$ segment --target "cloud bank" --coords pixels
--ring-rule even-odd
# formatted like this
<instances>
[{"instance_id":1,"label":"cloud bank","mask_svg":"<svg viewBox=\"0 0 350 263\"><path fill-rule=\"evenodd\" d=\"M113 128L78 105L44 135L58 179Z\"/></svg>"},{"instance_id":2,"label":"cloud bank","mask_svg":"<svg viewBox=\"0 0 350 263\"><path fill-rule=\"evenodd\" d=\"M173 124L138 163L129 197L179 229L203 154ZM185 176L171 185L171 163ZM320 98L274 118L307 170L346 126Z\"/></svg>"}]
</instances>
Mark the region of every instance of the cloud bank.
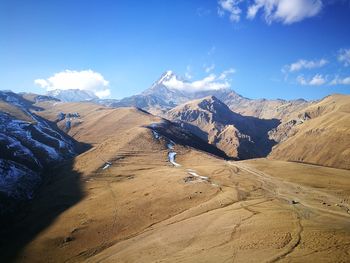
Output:
<instances>
[{"instance_id":1,"label":"cloud bank","mask_svg":"<svg viewBox=\"0 0 350 263\"><path fill-rule=\"evenodd\" d=\"M282 70L284 72L294 72L299 71L303 69L310 69L319 68L324 66L329 63L328 62L328 61L324 59L316 60L309 60L301 59L289 65L284 66Z\"/></svg>"},{"instance_id":2,"label":"cloud bank","mask_svg":"<svg viewBox=\"0 0 350 263\"><path fill-rule=\"evenodd\" d=\"M331 81L327 81L327 78L320 74L316 74L316 75L311 78L312 79L307 79L303 76L302 75L298 76L296 80L297 80L298 83L304 86L314 86L329 85L333 86L338 85L350 85L350 76L342 78L338 76L337 76Z\"/></svg>"},{"instance_id":3,"label":"cloud bank","mask_svg":"<svg viewBox=\"0 0 350 263\"><path fill-rule=\"evenodd\" d=\"M305 76L298 76L297 78L297 82L302 85L317 86L318 86L322 85L326 83L326 79L320 74L316 74L316 75L312 77L312 78L308 80L303 77Z\"/></svg>"},{"instance_id":4,"label":"cloud bank","mask_svg":"<svg viewBox=\"0 0 350 263\"><path fill-rule=\"evenodd\" d=\"M326 85L350 85L350 76L344 76L344 74L339 75L339 67L346 67L350 66L350 49L342 48L337 51L336 55L329 56L329 60L324 59L312 60L300 59L292 64L288 64L282 67L281 71L285 76L285 81L287 81L289 75L292 75L297 73L299 74L296 78L296 82L301 85L315 86ZM319 72L315 72L315 69L319 69L325 67L322 71L323 75ZM338 69L336 74L334 71L334 68ZM304 78L304 71L308 75Z\"/></svg>"},{"instance_id":5,"label":"cloud bank","mask_svg":"<svg viewBox=\"0 0 350 263\"><path fill-rule=\"evenodd\" d=\"M340 49L338 52L338 61L342 63L343 63L343 65L347 67L348 66L350 66L350 49Z\"/></svg>"},{"instance_id":6,"label":"cloud bank","mask_svg":"<svg viewBox=\"0 0 350 263\"><path fill-rule=\"evenodd\" d=\"M261 10L264 18L267 23L270 24L273 22L281 22L284 24L290 24L304 20L306 18L312 17L318 14L321 10L323 5L321 0L259 0L255 0L253 4L248 7L247 18L252 19L256 17L257 13Z\"/></svg>"},{"instance_id":7,"label":"cloud bank","mask_svg":"<svg viewBox=\"0 0 350 263\"><path fill-rule=\"evenodd\" d=\"M330 83L330 85L350 85L350 75L349 77L341 78L338 76L336 76Z\"/></svg>"},{"instance_id":8,"label":"cloud bank","mask_svg":"<svg viewBox=\"0 0 350 263\"><path fill-rule=\"evenodd\" d=\"M223 16L228 13L230 21L235 22L239 22L242 14L242 6L244 1L247 8L246 15L247 19L254 19L260 11L266 22L266 23L270 24L273 22L280 22L284 24L290 24L295 23L314 16L320 13L321 9L322 11L323 4L321 0L256 0L252 1L234 0L218 0L218 12L219 16Z\"/></svg>"},{"instance_id":9,"label":"cloud bank","mask_svg":"<svg viewBox=\"0 0 350 263\"><path fill-rule=\"evenodd\" d=\"M163 82L163 85L171 89L189 92L193 92L213 90L217 90L229 88L231 86L229 76L236 72L232 68L223 72L218 76L214 74L211 74L206 77L202 79L191 82L182 80L178 78L174 75L168 80Z\"/></svg>"},{"instance_id":10,"label":"cloud bank","mask_svg":"<svg viewBox=\"0 0 350 263\"><path fill-rule=\"evenodd\" d=\"M229 14L229 17L230 21L235 22L239 22L240 20L241 13L242 11L239 5L243 0L219 0L218 3L219 7L218 8L218 15L222 17L223 16L227 13Z\"/></svg>"},{"instance_id":11,"label":"cloud bank","mask_svg":"<svg viewBox=\"0 0 350 263\"><path fill-rule=\"evenodd\" d=\"M94 93L97 97L102 98L106 97L110 95L109 82L105 80L102 74L93 71L89 69L89 70L76 71L74 70L67 70L60 72L56 73L52 76L46 79L37 79L33 82L37 85L49 91L59 89L64 90L73 89L77 89L90 91Z\"/></svg>"}]
</instances>

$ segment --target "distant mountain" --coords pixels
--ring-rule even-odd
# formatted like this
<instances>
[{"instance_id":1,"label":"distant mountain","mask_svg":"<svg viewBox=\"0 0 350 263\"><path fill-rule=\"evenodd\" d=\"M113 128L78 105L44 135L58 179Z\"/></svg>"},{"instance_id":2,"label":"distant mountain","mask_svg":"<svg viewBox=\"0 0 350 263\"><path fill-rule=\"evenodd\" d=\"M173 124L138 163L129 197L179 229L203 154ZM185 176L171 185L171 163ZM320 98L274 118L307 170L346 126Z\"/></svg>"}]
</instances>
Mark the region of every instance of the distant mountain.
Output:
<instances>
[{"instance_id":1,"label":"distant mountain","mask_svg":"<svg viewBox=\"0 0 350 263\"><path fill-rule=\"evenodd\" d=\"M274 128L279 124L279 120L263 120L253 117L241 115L231 111L226 105L214 96L210 96L202 99L192 101L179 105L168 112L167 116L170 120L178 122L184 127L224 152L229 156L239 159L243 159L266 156L270 151L275 142L268 138L268 131Z\"/></svg>"},{"instance_id":2,"label":"distant mountain","mask_svg":"<svg viewBox=\"0 0 350 263\"><path fill-rule=\"evenodd\" d=\"M31 103L35 103L44 102L53 101L57 102L61 101L57 98L50 96L44 95L40 95L33 93L29 93L21 92L23 93L18 93L22 98L30 102Z\"/></svg>"},{"instance_id":3,"label":"distant mountain","mask_svg":"<svg viewBox=\"0 0 350 263\"><path fill-rule=\"evenodd\" d=\"M290 115L303 109L307 107L313 103L302 99L292 100L288 100L276 99L272 100L264 99L243 99L239 97L235 96L231 96L231 94L223 94L223 97L217 94L230 109L236 112L246 116L252 116L257 117L263 119L269 119L273 118L282 119L289 118Z\"/></svg>"},{"instance_id":4,"label":"distant mountain","mask_svg":"<svg viewBox=\"0 0 350 263\"><path fill-rule=\"evenodd\" d=\"M160 97L151 95L135 95L130 97L129 97L122 99L122 100L109 103L103 102L105 101L100 101L99 103L106 106L119 108L120 107L134 107L142 109L156 115L161 115L166 111L170 109L175 106L177 105L173 104L170 104L165 101Z\"/></svg>"},{"instance_id":5,"label":"distant mountain","mask_svg":"<svg viewBox=\"0 0 350 263\"><path fill-rule=\"evenodd\" d=\"M282 119L289 115L292 112L298 111L310 105L312 103L301 99L288 101L279 99L275 100L259 99L258 100L246 98L242 96L230 89L209 90L199 91L191 91L181 90L169 87L170 86L166 84L171 80L181 81L186 83L186 80L184 80L171 71L167 71L161 75L161 77L149 88L140 94L125 98L117 102L108 104L108 106L117 107L136 107L141 108L155 114L161 115L172 108L183 103L193 100L203 98L209 96L214 96L226 104L232 111L248 116L252 116L260 118L269 119L275 118Z\"/></svg>"},{"instance_id":6,"label":"distant mountain","mask_svg":"<svg viewBox=\"0 0 350 263\"><path fill-rule=\"evenodd\" d=\"M160 98L166 103L169 105L177 105L183 103L192 99L194 94L176 89L167 86L166 83L173 79L181 81L184 81L172 71L166 71L166 72L162 74L160 78L155 82L153 83L151 87L145 90L141 95L146 96L153 96L159 98Z\"/></svg>"},{"instance_id":7,"label":"distant mountain","mask_svg":"<svg viewBox=\"0 0 350 263\"><path fill-rule=\"evenodd\" d=\"M155 114L161 114L177 105L179 101L188 101L188 98L183 99L183 94L175 90L171 90L164 85L164 81L165 82L174 77L177 78L177 77L172 71L167 71L154 83L153 83L151 87L140 94L124 98L114 103L109 104L108 106L117 107L133 107L140 108Z\"/></svg>"},{"instance_id":8,"label":"distant mountain","mask_svg":"<svg viewBox=\"0 0 350 263\"><path fill-rule=\"evenodd\" d=\"M58 89L47 92L47 95L58 99L64 102L73 102L88 101L93 100L98 98L93 92L86 90L73 89L63 90Z\"/></svg>"},{"instance_id":9,"label":"distant mountain","mask_svg":"<svg viewBox=\"0 0 350 263\"><path fill-rule=\"evenodd\" d=\"M169 87L167 84L171 79L178 81L186 82L187 81L182 79L173 72L171 71L167 71L162 74L160 78L156 81L150 87L140 94L125 98L115 103L110 104L109 106L118 107L134 107L141 108L150 112L154 114L162 114L178 105L192 100L201 98L212 95L218 95L218 97L227 97L228 94L234 95L240 97L239 95L228 89L220 91L203 91L197 92L181 90Z\"/></svg>"}]
</instances>

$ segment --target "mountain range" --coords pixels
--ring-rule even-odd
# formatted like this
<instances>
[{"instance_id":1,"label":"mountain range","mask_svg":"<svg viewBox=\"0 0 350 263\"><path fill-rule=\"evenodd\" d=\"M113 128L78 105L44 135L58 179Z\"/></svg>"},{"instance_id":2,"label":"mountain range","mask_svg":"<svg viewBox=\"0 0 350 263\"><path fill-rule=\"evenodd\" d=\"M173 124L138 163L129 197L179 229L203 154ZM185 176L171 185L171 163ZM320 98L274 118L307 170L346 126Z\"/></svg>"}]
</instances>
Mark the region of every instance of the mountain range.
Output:
<instances>
[{"instance_id":1,"label":"mountain range","mask_svg":"<svg viewBox=\"0 0 350 263\"><path fill-rule=\"evenodd\" d=\"M167 71L147 89L140 94L118 100L111 99L105 100L92 97L81 99L80 91L76 91L77 97L67 96L74 94L73 90L57 92L60 96L50 93L51 96L58 98L69 97L66 101L88 101L106 106L115 108L126 107L135 107L177 123L192 133L223 151L229 157L243 159L268 156L268 155L289 160L298 161L306 158L312 163L322 164L323 157L317 162L314 156L310 157L286 154L282 155L282 144L293 141L290 137L295 137L300 127L308 127L302 123L316 117L308 113L313 107L323 101L307 101L303 99L291 100L274 99L276 100L246 98L228 88L213 90L188 90L175 88L168 83L175 82L188 83L171 71ZM349 168L342 160L337 166L344 168ZM333 162L328 160L329 166L333 166ZM340 96L334 95L336 99ZM277 151L272 151L275 147ZM347 97L343 96L345 101Z\"/></svg>"},{"instance_id":2,"label":"mountain range","mask_svg":"<svg viewBox=\"0 0 350 263\"><path fill-rule=\"evenodd\" d=\"M350 160L350 96L334 94L317 101L248 99L230 89L187 91L168 86L169 81L186 82L169 70L141 94L119 100L98 98L88 92L77 90L57 90L45 95L0 91L0 223L9 227L1 229L0 252L5 261L72 262L100 261L115 262L138 262L142 253L142 262L156 261L161 258L168 262L198 262L205 258L212 262L220 262L232 257L231 247L243 262L253 251L258 257L257 262L262 260L275 262L291 251L302 253L308 262L330 250L346 263L347 258L346 245L350 242L348 233ZM291 256L295 262L300 259L299 253ZM340 244L332 240L344 240ZM340 223L335 228L334 220ZM323 244L329 249L324 251Z\"/></svg>"},{"instance_id":3,"label":"mountain range","mask_svg":"<svg viewBox=\"0 0 350 263\"><path fill-rule=\"evenodd\" d=\"M0 93L2 127L1 140L2 150L1 161L3 174L16 172L20 175L8 182L3 180L2 189L10 196L29 196L36 183L25 182L34 186L26 188L29 192L16 190L16 184L19 188L24 173L33 173L32 178L39 178L40 171L52 162L71 157L77 152L77 144L73 142L85 133L89 134L92 126L85 127L86 123L81 123L81 115L85 108L106 119L105 113L108 108L124 108L133 107L166 119L171 126L177 127L177 134L192 134L201 143L195 143L197 148L206 149L219 155L238 160L262 157L317 164L350 169L349 137L349 96L341 95L333 95L319 101L308 101L301 99L288 101L284 100L248 99L229 89L194 91L179 90L168 86L169 81L179 81L186 82L171 71L167 71L147 89L140 94L118 100L111 99L105 100L97 98L92 92L80 90L51 90L46 96L26 93L16 94L7 90ZM106 129L106 125L100 125L102 134ZM82 142L94 145L93 139ZM67 139L66 134L74 137L73 140ZM327 144L327 152L320 149ZM163 133L167 133L167 129L162 128ZM116 120L112 117L109 121Z\"/></svg>"},{"instance_id":4,"label":"mountain range","mask_svg":"<svg viewBox=\"0 0 350 263\"><path fill-rule=\"evenodd\" d=\"M64 90L56 89L57 90L52 90L47 92L47 95L58 99L61 101L68 102L87 101L98 99L98 97L92 92L87 90L73 89Z\"/></svg>"},{"instance_id":5,"label":"mountain range","mask_svg":"<svg viewBox=\"0 0 350 263\"><path fill-rule=\"evenodd\" d=\"M176 106L189 101L202 98L209 96L214 96L223 102L234 112L244 115L268 119L276 118L281 119L290 114L290 112L300 110L306 107L311 103L303 99L289 100L291 101L279 99L274 100L260 99L248 99L238 94L229 88L215 90L193 91L180 90L169 86L167 83L172 80L180 81L186 83L186 81L179 77L172 71L167 71L162 74L160 78L156 81L147 89L140 94L118 100L112 99L105 100L96 98L93 94L89 97L80 95L80 93L85 94L86 91L78 90L61 90L47 93L65 102L76 101L85 101L87 100L99 103L106 106L115 107L135 107L143 109L151 113L161 115L170 109ZM74 97L74 91L78 95ZM58 94L56 96L54 92Z\"/></svg>"},{"instance_id":6,"label":"mountain range","mask_svg":"<svg viewBox=\"0 0 350 263\"><path fill-rule=\"evenodd\" d=\"M136 107L144 109L155 114L161 114L177 105L193 100L203 98L209 96L214 96L226 104L234 112L244 115L270 119L275 118L282 118L290 113L288 112L300 110L311 103L301 99L288 101L280 99L274 100L261 99L255 100L246 98L238 94L229 88L216 90L194 91L179 90L169 87L166 83L173 79L184 82L184 81L171 71L167 71L155 82L150 87L140 94L125 98L108 106L117 107Z\"/></svg>"},{"instance_id":7,"label":"mountain range","mask_svg":"<svg viewBox=\"0 0 350 263\"><path fill-rule=\"evenodd\" d=\"M168 119L180 123L182 127L190 131L209 143L224 151L228 156L239 159L244 159L267 156L275 142L268 138L268 132L279 125L279 120L275 119L270 120L257 118L250 116L244 116L238 113L231 111L228 106L212 95L202 99L194 100L180 105L168 111L166 115Z\"/></svg>"}]
</instances>

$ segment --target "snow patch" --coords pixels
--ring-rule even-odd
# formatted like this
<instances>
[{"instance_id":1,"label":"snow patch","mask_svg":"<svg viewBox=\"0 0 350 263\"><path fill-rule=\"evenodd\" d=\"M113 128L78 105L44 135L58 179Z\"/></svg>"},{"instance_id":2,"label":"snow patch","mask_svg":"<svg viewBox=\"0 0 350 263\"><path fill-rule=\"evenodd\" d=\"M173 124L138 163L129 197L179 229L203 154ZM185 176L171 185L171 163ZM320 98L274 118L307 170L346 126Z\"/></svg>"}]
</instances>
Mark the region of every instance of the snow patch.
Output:
<instances>
[{"instance_id":1,"label":"snow patch","mask_svg":"<svg viewBox=\"0 0 350 263\"><path fill-rule=\"evenodd\" d=\"M104 170L109 168L112 164L111 162L106 162L104 166L101 168Z\"/></svg>"},{"instance_id":2,"label":"snow patch","mask_svg":"<svg viewBox=\"0 0 350 263\"><path fill-rule=\"evenodd\" d=\"M176 167L180 167L181 165L175 162L175 157L177 153L175 152L170 152L169 151L168 156L170 163L171 163Z\"/></svg>"},{"instance_id":3,"label":"snow patch","mask_svg":"<svg viewBox=\"0 0 350 263\"><path fill-rule=\"evenodd\" d=\"M156 140L160 139L160 137L159 133L154 130L152 130L153 135Z\"/></svg>"},{"instance_id":4,"label":"snow patch","mask_svg":"<svg viewBox=\"0 0 350 263\"><path fill-rule=\"evenodd\" d=\"M31 150L24 146L21 142L14 138L10 136L3 134L0 133L0 143L1 143L5 144L7 149L11 152L12 152L14 157L23 158L37 164L41 169L42 167L42 166L38 159L35 157Z\"/></svg>"},{"instance_id":5,"label":"snow patch","mask_svg":"<svg viewBox=\"0 0 350 263\"><path fill-rule=\"evenodd\" d=\"M51 128L47 123L43 122L38 118L32 114L31 115L36 122L36 124L31 123L19 120L13 119L8 115L0 112L0 129L3 137L7 136L8 149L16 146L19 151L20 148L22 153L18 152L18 154L25 154L29 156L33 153L33 148L37 148L47 153L49 161L54 160L62 160L62 154L54 147L56 147L60 150L65 150L70 156L74 155L73 143L66 139L60 134L56 131ZM48 141L49 145L43 142ZM11 140L9 139L9 135L13 139Z\"/></svg>"},{"instance_id":6,"label":"snow patch","mask_svg":"<svg viewBox=\"0 0 350 263\"><path fill-rule=\"evenodd\" d=\"M173 150L174 148L174 143L173 142L169 142L168 144L167 142L167 147L169 150Z\"/></svg>"},{"instance_id":7,"label":"snow patch","mask_svg":"<svg viewBox=\"0 0 350 263\"><path fill-rule=\"evenodd\" d=\"M191 176L184 178L185 183L186 182L192 182L196 180L198 182L209 182L212 186L216 187L220 187L217 183L211 182L210 178L206 176L202 176L198 174L197 173L196 171L191 169L187 169L187 173Z\"/></svg>"},{"instance_id":8,"label":"snow patch","mask_svg":"<svg viewBox=\"0 0 350 263\"><path fill-rule=\"evenodd\" d=\"M205 181L209 181L209 177L203 176L198 175L194 170L189 169L187 170L188 174L189 174L200 179Z\"/></svg>"}]
</instances>

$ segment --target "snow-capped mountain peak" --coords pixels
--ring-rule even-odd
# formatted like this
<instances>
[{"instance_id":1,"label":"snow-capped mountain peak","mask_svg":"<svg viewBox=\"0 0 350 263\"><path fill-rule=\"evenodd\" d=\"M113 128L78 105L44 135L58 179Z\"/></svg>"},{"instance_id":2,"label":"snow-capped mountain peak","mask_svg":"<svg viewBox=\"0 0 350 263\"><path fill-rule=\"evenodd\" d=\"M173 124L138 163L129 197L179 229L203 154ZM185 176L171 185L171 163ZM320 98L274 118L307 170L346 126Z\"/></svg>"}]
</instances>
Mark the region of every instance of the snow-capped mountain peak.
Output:
<instances>
[{"instance_id":1,"label":"snow-capped mountain peak","mask_svg":"<svg viewBox=\"0 0 350 263\"><path fill-rule=\"evenodd\" d=\"M165 85L163 84L169 81L174 78L179 79L179 78L173 71L169 70L165 72L164 72L158 80L153 84L151 88L155 87L159 85Z\"/></svg>"}]
</instances>

